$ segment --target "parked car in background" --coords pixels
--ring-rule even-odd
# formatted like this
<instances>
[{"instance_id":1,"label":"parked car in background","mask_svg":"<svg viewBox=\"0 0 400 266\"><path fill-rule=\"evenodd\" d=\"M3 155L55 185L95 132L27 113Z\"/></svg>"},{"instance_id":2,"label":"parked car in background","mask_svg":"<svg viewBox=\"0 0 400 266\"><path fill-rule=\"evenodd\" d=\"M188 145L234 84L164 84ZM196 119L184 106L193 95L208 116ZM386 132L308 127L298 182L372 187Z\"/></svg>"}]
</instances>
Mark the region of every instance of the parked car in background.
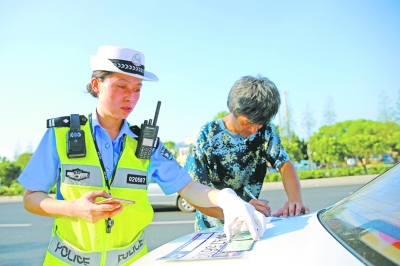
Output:
<instances>
[{"instance_id":1,"label":"parked car in background","mask_svg":"<svg viewBox=\"0 0 400 266\"><path fill-rule=\"evenodd\" d=\"M300 162L294 162L294 165L297 170L310 170L317 169L317 164L314 162L310 163L310 161L308 160L300 160Z\"/></svg>"},{"instance_id":2,"label":"parked car in background","mask_svg":"<svg viewBox=\"0 0 400 266\"><path fill-rule=\"evenodd\" d=\"M209 266L262 265L381 265L400 265L400 163L396 165L372 180L349 196L335 204L309 214L294 217L275 219L270 222L262 238L253 245L250 251L242 251L241 257L229 258L229 253L223 258L207 258L212 252L224 250L225 246L220 240L218 244L204 250L202 258L207 260L197 260L192 248L200 246L199 242L206 243L202 238L196 238L198 232L187 235L174 240L155 249L135 262L135 266L146 265L199 265L205 264ZM205 235L211 231L223 231L222 227L201 231ZM166 261L160 258L171 254L176 255L172 260ZM193 245L184 245L189 241L198 241ZM179 261L188 258L185 262Z\"/></svg>"},{"instance_id":3,"label":"parked car in background","mask_svg":"<svg viewBox=\"0 0 400 266\"><path fill-rule=\"evenodd\" d=\"M151 205L156 207L163 206L172 206L177 207L183 212L192 212L196 209L192 206L183 198L177 193L174 193L170 195L165 195L160 186L153 180L149 183L148 190L148 197Z\"/></svg>"},{"instance_id":4,"label":"parked car in background","mask_svg":"<svg viewBox=\"0 0 400 266\"><path fill-rule=\"evenodd\" d=\"M278 170L272 167L268 167L267 169L267 173L274 173L278 172Z\"/></svg>"},{"instance_id":5,"label":"parked car in background","mask_svg":"<svg viewBox=\"0 0 400 266\"><path fill-rule=\"evenodd\" d=\"M381 161L386 164L391 164L395 163L395 161L392 155L393 154L383 154L382 157Z\"/></svg>"}]
</instances>

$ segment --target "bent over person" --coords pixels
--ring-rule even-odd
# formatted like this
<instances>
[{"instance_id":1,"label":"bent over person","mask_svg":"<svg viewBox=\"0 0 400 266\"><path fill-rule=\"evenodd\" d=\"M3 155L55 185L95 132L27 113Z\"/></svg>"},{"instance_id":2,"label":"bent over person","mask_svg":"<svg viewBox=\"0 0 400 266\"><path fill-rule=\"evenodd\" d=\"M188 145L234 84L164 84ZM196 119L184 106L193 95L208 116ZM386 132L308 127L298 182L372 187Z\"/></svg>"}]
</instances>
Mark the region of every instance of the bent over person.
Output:
<instances>
[{"instance_id":1,"label":"bent over person","mask_svg":"<svg viewBox=\"0 0 400 266\"><path fill-rule=\"evenodd\" d=\"M273 216L282 216L286 217L309 212L309 208L303 205L300 183L296 171L283 146L274 126L270 123L277 113L281 102L279 92L274 83L267 78L259 76L255 77L245 76L235 82L228 95L227 106L230 112L227 116L208 123L200 129L196 142L191 145L184 167L195 181L219 189L230 188L245 201L250 203L259 211L267 216L271 216L271 207L264 201L258 200L267 170L267 162L280 171L288 200ZM219 208L202 208L193 203L196 208L196 216L195 227L196 231L223 225L224 223L223 210Z\"/></svg>"},{"instance_id":2,"label":"bent over person","mask_svg":"<svg viewBox=\"0 0 400 266\"><path fill-rule=\"evenodd\" d=\"M126 120L137 104L142 87L142 81L158 81L158 77L145 69L145 56L137 50L113 46L101 46L96 54L90 57L92 76L87 87L88 92L99 100L92 113L86 116L75 114L48 120L48 128L31 159L17 180L26 188L23 200L25 209L30 212L44 216L55 217L54 225L43 265L129 265L148 252L144 232L152 220L154 213L147 197L147 188L150 178L155 179L166 194L178 193L189 201L201 207L220 207L224 210L225 218L234 221L238 219L245 221L253 238L257 240L263 235L267 221L253 206L243 201L231 189L217 190L193 181L186 171L176 162L160 141L147 145L151 149L137 154L138 138L142 129L130 125ZM228 241L235 232L233 226L224 226ZM48 194L56 184L57 190L56 197L52 198Z\"/></svg>"}]
</instances>

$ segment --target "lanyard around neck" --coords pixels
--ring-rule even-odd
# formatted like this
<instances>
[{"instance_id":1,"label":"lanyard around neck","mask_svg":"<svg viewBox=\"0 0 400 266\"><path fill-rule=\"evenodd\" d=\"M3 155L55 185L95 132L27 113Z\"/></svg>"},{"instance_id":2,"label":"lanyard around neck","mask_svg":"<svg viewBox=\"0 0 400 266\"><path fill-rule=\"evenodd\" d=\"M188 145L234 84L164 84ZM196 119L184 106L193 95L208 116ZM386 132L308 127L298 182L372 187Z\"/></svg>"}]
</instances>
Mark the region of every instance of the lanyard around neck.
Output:
<instances>
[{"instance_id":1,"label":"lanyard around neck","mask_svg":"<svg viewBox=\"0 0 400 266\"><path fill-rule=\"evenodd\" d=\"M89 123L93 141L94 141L94 145L96 149L97 154L103 173L104 178L110 193L111 187L111 185L115 175L119 160L121 157L123 151L125 138L126 137L125 133L122 137L121 145L120 147L120 151L117 163L113 171L111 178L109 180L104 166L104 165L101 154L98 147L95 135L94 136L94 131L92 127L92 114L89 114Z\"/></svg>"}]
</instances>

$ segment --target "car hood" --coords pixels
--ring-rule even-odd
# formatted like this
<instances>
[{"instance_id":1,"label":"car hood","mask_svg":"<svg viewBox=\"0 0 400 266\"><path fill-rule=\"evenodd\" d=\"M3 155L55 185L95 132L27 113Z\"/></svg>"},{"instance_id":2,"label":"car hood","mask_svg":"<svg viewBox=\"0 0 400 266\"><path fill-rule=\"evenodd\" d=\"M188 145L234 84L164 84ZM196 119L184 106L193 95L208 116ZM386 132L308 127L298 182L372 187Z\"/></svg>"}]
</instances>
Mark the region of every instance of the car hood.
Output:
<instances>
[{"instance_id":1,"label":"car hood","mask_svg":"<svg viewBox=\"0 0 400 266\"><path fill-rule=\"evenodd\" d=\"M204 260L182 261L165 261L157 259L170 253L191 239L194 233L184 236L165 244L154 250L138 260L134 265L205 265L203 264L220 266L229 265L242 265L248 262L252 265L322 265L365 265L339 243L320 223L317 217L317 212L311 214L271 221L268 225L262 239L256 242L251 251L246 251L242 257L236 258ZM205 232L223 230L222 226L211 230L201 231Z\"/></svg>"}]
</instances>

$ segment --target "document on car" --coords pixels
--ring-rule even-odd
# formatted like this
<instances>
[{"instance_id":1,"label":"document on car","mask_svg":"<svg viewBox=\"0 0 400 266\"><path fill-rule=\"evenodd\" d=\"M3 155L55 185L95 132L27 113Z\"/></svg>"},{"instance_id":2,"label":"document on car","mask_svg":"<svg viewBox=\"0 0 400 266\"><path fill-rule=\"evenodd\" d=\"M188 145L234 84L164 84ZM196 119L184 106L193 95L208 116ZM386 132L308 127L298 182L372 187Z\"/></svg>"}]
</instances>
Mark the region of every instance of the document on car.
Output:
<instances>
[{"instance_id":1,"label":"document on car","mask_svg":"<svg viewBox=\"0 0 400 266\"><path fill-rule=\"evenodd\" d=\"M234 236L231 242L228 242L225 233L222 231L216 231L218 232L200 233L196 234L188 241L181 246L165 256L158 259L161 260L205 260L223 258L237 258L242 256L245 250L250 250L254 244L254 240L251 238L249 233L240 234Z\"/></svg>"}]
</instances>

